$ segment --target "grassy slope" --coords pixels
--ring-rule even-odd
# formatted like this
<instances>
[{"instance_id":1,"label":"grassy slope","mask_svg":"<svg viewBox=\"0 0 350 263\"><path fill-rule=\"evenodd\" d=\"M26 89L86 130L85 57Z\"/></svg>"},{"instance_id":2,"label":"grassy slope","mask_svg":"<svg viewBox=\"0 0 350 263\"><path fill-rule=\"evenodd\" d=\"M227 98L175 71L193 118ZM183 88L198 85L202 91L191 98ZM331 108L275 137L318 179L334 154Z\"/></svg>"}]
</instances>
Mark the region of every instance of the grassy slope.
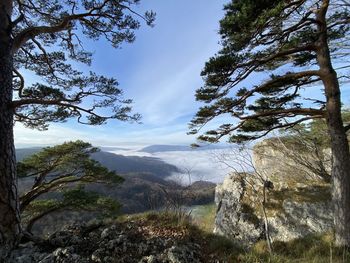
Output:
<instances>
[{"instance_id":1,"label":"grassy slope","mask_svg":"<svg viewBox=\"0 0 350 263\"><path fill-rule=\"evenodd\" d=\"M191 213L192 221L195 225L196 225L202 230L209 233L212 233L214 228L215 215L216 211L216 205L214 204L207 204L209 205L198 206L193 209Z\"/></svg>"},{"instance_id":2,"label":"grassy slope","mask_svg":"<svg viewBox=\"0 0 350 263\"><path fill-rule=\"evenodd\" d=\"M213 204L194 208L192 215L192 235L205 240L205 245L204 249L210 258L214 256L222 262L234 262L261 263L265 262L274 263L332 263L342 263L350 262L350 253L341 248L334 247L333 242L333 238L331 233L326 233L322 235L315 235L287 242L274 242L274 252L272 256L268 253L267 245L265 241L260 241L249 251L244 251L230 241L223 237L218 236L212 233L215 216L216 206ZM173 223L178 223L175 218Z\"/></svg>"}]
</instances>

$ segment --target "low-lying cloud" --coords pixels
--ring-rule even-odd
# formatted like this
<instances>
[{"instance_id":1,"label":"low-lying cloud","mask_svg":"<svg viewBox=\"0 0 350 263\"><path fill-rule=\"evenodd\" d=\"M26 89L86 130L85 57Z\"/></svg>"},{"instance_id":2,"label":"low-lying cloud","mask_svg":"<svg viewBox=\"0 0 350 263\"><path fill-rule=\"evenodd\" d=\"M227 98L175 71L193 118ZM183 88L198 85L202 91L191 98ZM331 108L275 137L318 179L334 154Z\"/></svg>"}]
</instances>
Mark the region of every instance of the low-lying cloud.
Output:
<instances>
[{"instance_id":1,"label":"low-lying cloud","mask_svg":"<svg viewBox=\"0 0 350 263\"><path fill-rule=\"evenodd\" d=\"M145 156L158 158L170 164L177 166L182 172L173 174L170 179L177 181L185 185L189 183L201 180L206 181L210 181L215 183L219 183L223 181L224 177L234 170L218 160L218 156L225 155L229 149L216 149L214 150L186 151L179 151L159 152L152 154L143 152L139 152L135 150L131 151L123 150L113 151L113 153L131 156Z\"/></svg>"}]
</instances>

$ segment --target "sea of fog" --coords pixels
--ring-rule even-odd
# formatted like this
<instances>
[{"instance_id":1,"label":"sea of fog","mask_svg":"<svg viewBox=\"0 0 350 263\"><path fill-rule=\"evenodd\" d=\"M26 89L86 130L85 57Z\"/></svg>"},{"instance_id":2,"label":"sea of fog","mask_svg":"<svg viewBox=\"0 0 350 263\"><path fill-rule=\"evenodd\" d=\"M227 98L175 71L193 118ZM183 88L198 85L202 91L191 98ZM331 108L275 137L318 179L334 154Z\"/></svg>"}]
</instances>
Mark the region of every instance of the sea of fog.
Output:
<instances>
[{"instance_id":1,"label":"sea of fog","mask_svg":"<svg viewBox=\"0 0 350 263\"><path fill-rule=\"evenodd\" d=\"M185 185L201 180L206 181L210 181L216 183L221 183L225 177L231 172L239 168L234 164L223 161L232 153L231 149L219 149L203 150L181 151L168 151L152 153L148 153L135 150L117 149L119 150L109 150L113 153L128 156L141 156L158 158L167 163L174 165L180 169L181 173L175 173L169 178Z\"/></svg>"}]
</instances>

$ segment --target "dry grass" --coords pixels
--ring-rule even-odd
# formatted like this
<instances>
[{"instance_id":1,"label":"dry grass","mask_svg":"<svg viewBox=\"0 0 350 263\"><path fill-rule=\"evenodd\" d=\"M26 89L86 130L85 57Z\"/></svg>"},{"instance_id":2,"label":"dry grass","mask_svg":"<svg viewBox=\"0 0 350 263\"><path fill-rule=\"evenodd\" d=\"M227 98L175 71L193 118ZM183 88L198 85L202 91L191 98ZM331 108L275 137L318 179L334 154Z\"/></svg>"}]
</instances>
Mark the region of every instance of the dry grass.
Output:
<instances>
[{"instance_id":1,"label":"dry grass","mask_svg":"<svg viewBox=\"0 0 350 263\"><path fill-rule=\"evenodd\" d=\"M196 221L194 225L190 218L179 218L174 214L167 212L153 212L129 216L119 219L120 223L135 222L140 222L139 225L145 227L145 231L151 231L150 233L166 237L172 236L177 239L183 242L194 242L200 245L203 258L208 260L204 262L221 262L234 263L238 262L245 263L341 263L350 263L350 252L342 248L333 247L333 237L331 233L326 233L322 235L313 235L287 242L273 242L273 255L270 255L265 241L259 241L255 246L248 250L243 249L233 242L224 237L210 233L213 227L215 211L215 205L209 206L204 206L197 212L197 216L202 215L201 220Z\"/></svg>"},{"instance_id":2,"label":"dry grass","mask_svg":"<svg viewBox=\"0 0 350 263\"><path fill-rule=\"evenodd\" d=\"M215 217L217 208L215 204L211 204L209 205L205 205L197 207L195 209L191 214L192 221L194 225L198 226L198 228L208 233L212 233L214 228Z\"/></svg>"},{"instance_id":3,"label":"dry grass","mask_svg":"<svg viewBox=\"0 0 350 263\"><path fill-rule=\"evenodd\" d=\"M263 262L276 263L346 263L350 262L350 254L347 249L334 247L333 242L333 236L329 232L322 235L313 235L287 242L276 242L273 244L274 250L272 257L268 252L266 242L262 241L258 242L248 253L242 254L238 257L242 262L253 263Z\"/></svg>"}]
</instances>

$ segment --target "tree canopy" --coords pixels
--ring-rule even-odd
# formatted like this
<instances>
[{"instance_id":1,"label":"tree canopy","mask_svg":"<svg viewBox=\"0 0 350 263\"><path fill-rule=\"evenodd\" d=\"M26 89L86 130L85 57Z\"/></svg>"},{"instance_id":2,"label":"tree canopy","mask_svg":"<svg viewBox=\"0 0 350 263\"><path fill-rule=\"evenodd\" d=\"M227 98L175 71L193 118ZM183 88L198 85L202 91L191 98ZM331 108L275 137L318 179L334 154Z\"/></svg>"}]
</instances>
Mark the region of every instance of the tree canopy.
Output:
<instances>
[{"instance_id":1,"label":"tree canopy","mask_svg":"<svg viewBox=\"0 0 350 263\"><path fill-rule=\"evenodd\" d=\"M216 142L227 136L229 142L239 142L261 138L276 129L289 128L312 119L325 119L332 150L332 195L334 210L335 243L340 246L350 246L350 230L347 225L350 220L350 163L349 144L346 132L350 127L344 126L341 114L341 93L340 84L343 77L341 70L350 66L343 58L348 55L349 41L348 35L350 24L350 7L348 1L338 0L257 0L233 0L225 6L225 16L220 22L221 50L207 62L202 72L206 84L196 92L196 99L208 104L200 108L190 124L191 134L197 134L210 121L219 117L224 117L222 125L204 132L197 138L203 141ZM317 86L311 98L304 96L304 91ZM340 67L335 69L334 62ZM322 89L324 97L320 96Z\"/></svg>"},{"instance_id":2,"label":"tree canopy","mask_svg":"<svg viewBox=\"0 0 350 263\"><path fill-rule=\"evenodd\" d=\"M122 98L123 92L118 86L116 79L91 72L87 74L78 70L73 66L76 62L91 65L92 59L92 53L84 49L84 44L88 38L94 41L104 40L110 42L113 47L119 47L122 42L133 42L135 38L134 30L138 29L140 25L139 18L151 26L154 19L155 13L147 12L143 15L139 14L132 10L132 5L138 4L139 0L105 1L70 1L58 1L13 1L13 16L17 18L11 22L13 42L11 51L14 55L14 100L11 105L15 108L15 120L21 122L31 128L47 129L47 122L60 122L72 117L76 118L81 123L96 125L104 123L107 119L116 119L124 121L139 121L140 114L131 114L130 100ZM36 75L40 81L33 83L28 83L22 72Z\"/></svg>"},{"instance_id":3,"label":"tree canopy","mask_svg":"<svg viewBox=\"0 0 350 263\"><path fill-rule=\"evenodd\" d=\"M90 155L99 150L90 144L82 141L77 141L73 142L69 142L59 145L45 148L41 151L26 158L17 164L19 178L26 178L32 180L33 184L20 196L20 209L23 214L23 218L29 232L36 221L52 212L75 209L75 210L98 211L104 215L114 215L118 212L119 204L114 200L91 191L85 190L85 186L93 184L99 184L115 186L123 182L123 178L104 167L98 162L92 159ZM55 193L56 197L52 197L52 193ZM51 197L47 194L51 192Z\"/></svg>"},{"instance_id":4,"label":"tree canopy","mask_svg":"<svg viewBox=\"0 0 350 263\"><path fill-rule=\"evenodd\" d=\"M224 7L226 14L220 22L220 30L222 49L207 62L201 74L204 78L206 84L196 92L196 99L209 104L200 109L190 125L191 133L196 134L202 127L215 118L222 116L227 117L228 122L215 129L206 132L198 138L203 141L216 142L228 134L230 142L235 142L260 138L273 130L290 127L307 120L326 117L325 105L326 101L321 99L317 96L313 98L303 98L303 91L322 84L322 72L317 68L319 61L319 54L321 50L319 20L317 14L323 7L329 9L326 18L327 39L333 59L341 59L349 43L346 37L349 27L350 9L341 1L321 1L317 0L297 1L249 1L239 0L231 2ZM236 119L230 121L230 117Z\"/></svg>"}]
</instances>

